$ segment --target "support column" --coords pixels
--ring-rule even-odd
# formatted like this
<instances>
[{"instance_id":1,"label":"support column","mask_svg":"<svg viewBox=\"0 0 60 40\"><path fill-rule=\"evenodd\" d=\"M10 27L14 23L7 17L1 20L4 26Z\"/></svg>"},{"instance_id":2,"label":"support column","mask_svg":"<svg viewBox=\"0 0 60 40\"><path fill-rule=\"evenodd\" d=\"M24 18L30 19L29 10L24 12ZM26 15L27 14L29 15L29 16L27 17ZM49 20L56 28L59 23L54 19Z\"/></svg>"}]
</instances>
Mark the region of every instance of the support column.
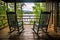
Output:
<instances>
[{"instance_id":1,"label":"support column","mask_svg":"<svg viewBox=\"0 0 60 40\"><path fill-rule=\"evenodd\" d=\"M46 5L46 11L51 12L51 14L49 24L48 29L50 30L54 29L53 30L53 32L57 32L57 28L58 24L57 26L58 22L58 15L57 17L58 13L58 2L57 1L53 2L48 2L47 0ZM54 10L54 25L53 23L53 19L52 21L53 17L52 18L53 11L53 7L55 7ZM51 5L54 3L56 5ZM53 25L55 26L52 26ZM51 28L52 29L50 29L50 28Z\"/></svg>"},{"instance_id":2,"label":"support column","mask_svg":"<svg viewBox=\"0 0 60 40\"><path fill-rule=\"evenodd\" d=\"M57 32L57 28L58 26L57 27L58 22L57 21L59 20L57 20L58 8L58 2L55 2L55 9L54 20L54 31Z\"/></svg>"},{"instance_id":3,"label":"support column","mask_svg":"<svg viewBox=\"0 0 60 40\"><path fill-rule=\"evenodd\" d=\"M54 32L54 27L52 27L52 11L53 13L52 8L52 1L48 2L50 1L46 1L46 11L50 12L51 13L50 18L49 24L48 27L48 32L52 31L53 30Z\"/></svg>"},{"instance_id":4,"label":"support column","mask_svg":"<svg viewBox=\"0 0 60 40\"><path fill-rule=\"evenodd\" d=\"M16 0L15 0L14 5L14 9L16 14Z\"/></svg>"}]
</instances>

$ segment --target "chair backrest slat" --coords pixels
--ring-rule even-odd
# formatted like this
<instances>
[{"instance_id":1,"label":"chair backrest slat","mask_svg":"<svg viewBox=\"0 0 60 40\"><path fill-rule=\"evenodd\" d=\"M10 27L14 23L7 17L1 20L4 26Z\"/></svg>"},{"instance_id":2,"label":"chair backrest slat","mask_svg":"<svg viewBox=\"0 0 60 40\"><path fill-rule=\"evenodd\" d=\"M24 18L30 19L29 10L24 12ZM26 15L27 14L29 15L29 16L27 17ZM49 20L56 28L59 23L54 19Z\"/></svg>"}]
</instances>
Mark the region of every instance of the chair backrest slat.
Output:
<instances>
[{"instance_id":1,"label":"chair backrest slat","mask_svg":"<svg viewBox=\"0 0 60 40\"><path fill-rule=\"evenodd\" d=\"M17 17L15 13L16 12L7 12L7 13L8 25L11 27L16 27L17 25Z\"/></svg>"},{"instance_id":2,"label":"chair backrest slat","mask_svg":"<svg viewBox=\"0 0 60 40\"><path fill-rule=\"evenodd\" d=\"M41 24L42 25L48 24L47 25L49 24L50 16L50 12L43 12L40 14L39 25Z\"/></svg>"}]
</instances>

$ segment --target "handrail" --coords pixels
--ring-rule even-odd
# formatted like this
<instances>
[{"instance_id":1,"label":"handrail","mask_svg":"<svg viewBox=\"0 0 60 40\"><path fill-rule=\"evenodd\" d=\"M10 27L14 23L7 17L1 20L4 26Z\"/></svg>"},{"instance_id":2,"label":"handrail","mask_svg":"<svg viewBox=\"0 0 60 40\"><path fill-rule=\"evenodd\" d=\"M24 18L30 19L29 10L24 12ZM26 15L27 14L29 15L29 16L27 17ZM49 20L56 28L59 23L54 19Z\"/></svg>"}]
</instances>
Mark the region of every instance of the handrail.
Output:
<instances>
[{"instance_id":1,"label":"handrail","mask_svg":"<svg viewBox=\"0 0 60 40\"><path fill-rule=\"evenodd\" d=\"M40 19L38 18L21 18L24 19ZM18 19L20 19L19 17Z\"/></svg>"},{"instance_id":2,"label":"handrail","mask_svg":"<svg viewBox=\"0 0 60 40\"><path fill-rule=\"evenodd\" d=\"M35 18L23 18L17 17L18 21L20 19L39 19L39 17ZM6 16L0 16L1 17L2 17L0 20L0 21L3 20L7 20ZM23 21L26 22L28 21ZM5 18L4 19L4 17L5 17Z\"/></svg>"}]
</instances>

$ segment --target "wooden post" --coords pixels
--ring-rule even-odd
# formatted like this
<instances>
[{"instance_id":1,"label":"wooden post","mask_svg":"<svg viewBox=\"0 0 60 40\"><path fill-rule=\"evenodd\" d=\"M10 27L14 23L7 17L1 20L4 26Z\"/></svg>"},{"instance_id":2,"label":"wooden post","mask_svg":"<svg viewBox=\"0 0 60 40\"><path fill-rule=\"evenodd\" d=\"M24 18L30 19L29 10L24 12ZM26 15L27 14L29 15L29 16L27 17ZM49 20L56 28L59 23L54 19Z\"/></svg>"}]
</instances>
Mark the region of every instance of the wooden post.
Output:
<instances>
[{"instance_id":1,"label":"wooden post","mask_svg":"<svg viewBox=\"0 0 60 40\"><path fill-rule=\"evenodd\" d=\"M46 11L50 12L51 13L50 18L49 24L48 27L48 32L52 31L51 30L52 22L52 1L49 2L48 0L46 2ZM52 26L52 28L53 28L53 27Z\"/></svg>"},{"instance_id":2,"label":"wooden post","mask_svg":"<svg viewBox=\"0 0 60 40\"><path fill-rule=\"evenodd\" d=\"M58 2L55 2L55 9L54 20L54 31L57 32L57 26L58 22L57 21L59 20L57 20L58 8Z\"/></svg>"},{"instance_id":3,"label":"wooden post","mask_svg":"<svg viewBox=\"0 0 60 40\"><path fill-rule=\"evenodd\" d=\"M16 14L16 0L15 0L14 5L14 9Z\"/></svg>"}]
</instances>

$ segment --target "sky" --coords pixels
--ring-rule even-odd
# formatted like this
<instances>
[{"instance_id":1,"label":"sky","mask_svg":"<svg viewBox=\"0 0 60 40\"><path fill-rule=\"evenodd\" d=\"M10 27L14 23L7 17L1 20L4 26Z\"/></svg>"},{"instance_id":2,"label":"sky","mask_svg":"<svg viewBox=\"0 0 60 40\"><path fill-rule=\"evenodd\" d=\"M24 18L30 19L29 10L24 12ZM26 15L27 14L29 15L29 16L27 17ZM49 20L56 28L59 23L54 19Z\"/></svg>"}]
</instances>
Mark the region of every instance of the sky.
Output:
<instances>
[{"instance_id":1,"label":"sky","mask_svg":"<svg viewBox=\"0 0 60 40\"><path fill-rule=\"evenodd\" d=\"M34 5L34 3L25 3L25 6L21 7L24 9L22 10L29 11L33 11L33 8L32 8Z\"/></svg>"}]
</instances>

